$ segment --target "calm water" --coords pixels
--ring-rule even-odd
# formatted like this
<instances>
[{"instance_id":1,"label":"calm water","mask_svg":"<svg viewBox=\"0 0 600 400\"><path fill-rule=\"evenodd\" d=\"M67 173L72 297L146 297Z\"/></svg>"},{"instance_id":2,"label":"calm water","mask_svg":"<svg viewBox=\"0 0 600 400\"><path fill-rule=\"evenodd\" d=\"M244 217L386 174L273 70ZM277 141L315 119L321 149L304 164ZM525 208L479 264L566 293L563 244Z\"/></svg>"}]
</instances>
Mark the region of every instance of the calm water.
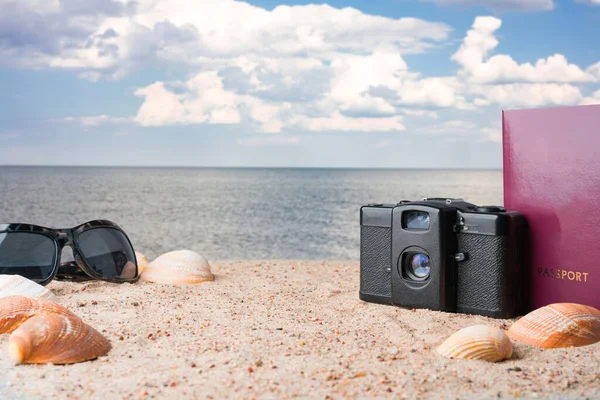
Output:
<instances>
[{"instance_id":1,"label":"calm water","mask_svg":"<svg viewBox=\"0 0 600 400\"><path fill-rule=\"evenodd\" d=\"M144 168L0 167L0 222L21 222L53 227L71 227L91 219L108 219L117 223L127 232L135 247L151 259L167 251L190 248L213 260L260 259L359 260L359 207L374 202L393 202L403 199L420 199L424 197L461 197L470 202L481 204L502 204L502 171L396 170L272 169Z\"/></svg>"}]
</instances>

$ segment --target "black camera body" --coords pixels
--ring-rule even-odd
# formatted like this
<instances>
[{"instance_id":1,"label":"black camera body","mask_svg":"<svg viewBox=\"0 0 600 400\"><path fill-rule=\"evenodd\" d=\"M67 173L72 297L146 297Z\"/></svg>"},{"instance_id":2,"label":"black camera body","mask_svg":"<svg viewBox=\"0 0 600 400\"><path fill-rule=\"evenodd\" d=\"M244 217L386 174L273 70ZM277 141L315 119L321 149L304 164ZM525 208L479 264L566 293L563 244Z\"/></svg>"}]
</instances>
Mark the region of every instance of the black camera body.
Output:
<instances>
[{"instance_id":1,"label":"black camera body","mask_svg":"<svg viewBox=\"0 0 600 400\"><path fill-rule=\"evenodd\" d=\"M404 200L396 204L371 204L361 207L360 300L409 308L424 308L443 311L482 315L497 318L514 318L527 310L524 301L525 280L527 275L528 229L524 216L516 211L508 211L499 206L478 206L459 199L427 198L420 201Z\"/></svg>"}]
</instances>

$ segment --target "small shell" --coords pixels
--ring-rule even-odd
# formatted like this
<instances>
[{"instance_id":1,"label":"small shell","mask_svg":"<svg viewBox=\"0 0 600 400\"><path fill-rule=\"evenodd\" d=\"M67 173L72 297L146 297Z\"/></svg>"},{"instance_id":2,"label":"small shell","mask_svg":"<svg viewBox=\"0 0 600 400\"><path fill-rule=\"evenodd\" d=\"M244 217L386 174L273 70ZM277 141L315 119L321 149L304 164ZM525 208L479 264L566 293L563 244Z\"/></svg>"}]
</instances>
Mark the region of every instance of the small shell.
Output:
<instances>
[{"instance_id":1,"label":"small shell","mask_svg":"<svg viewBox=\"0 0 600 400\"><path fill-rule=\"evenodd\" d=\"M537 309L524 316L513 324L507 332L511 339L523 342L537 347L544 348L578 347L592 344L600 341L600 311L592 307L573 303L555 303Z\"/></svg>"},{"instance_id":2,"label":"small shell","mask_svg":"<svg viewBox=\"0 0 600 400\"><path fill-rule=\"evenodd\" d=\"M55 313L65 315L74 315L70 310L48 299L40 298L31 298L23 296L9 296L0 298L0 334L12 332L27 320L37 315L42 315Z\"/></svg>"},{"instance_id":3,"label":"small shell","mask_svg":"<svg viewBox=\"0 0 600 400\"><path fill-rule=\"evenodd\" d=\"M449 358L460 358L495 362L511 358L513 349L512 343L506 333L502 330L496 327L485 325L476 325L464 328L456 332L447 339L438 347L437 352L442 355Z\"/></svg>"},{"instance_id":4,"label":"small shell","mask_svg":"<svg viewBox=\"0 0 600 400\"><path fill-rule=\"evenodd\" d=\"M0 275L0 298L17 295L35 298L42 298L55 299L55 295L47 288L19 275Z\"/></svg>"},{"instance_id":5,"label":"small shell","mask_svg":"<svg viewBox=\"0 0 600 400\"><path fill-rule=\"evenodd\" d=\"M166 253L160 256L150 263L149 263L140 277L141 280L158 283L171 284L192 284L214 280L214 276L211 271L208 261L201 255L195 252L187 250L179 250Z\"/></svg>"},{"instance_id":6,"label":"small shell","mask_svg":"<svg viewBox=\"0 0 600 400\"><path fill-rule=\"evenodd\" d=\"M141 274L145 269L149 263L149 260L143 254L136 251L135 250L135 255L137 260L138 272L138 274Z\"/></svg>"},{"instance_id":7,"label":"small shell","mask_svg":"<svg viewBox=\"0 0 600 400\"><path fill-rule=\"evenodd\" d=\"M75 363L94 359L107 354L111 348L110 341L93 328L86 324L78 317L74 315L47 314L31 317L10 335L8 343L8 351L10 356L16 364L29 363L42 363L65 364Z\"/></svg>"}]
</instances>

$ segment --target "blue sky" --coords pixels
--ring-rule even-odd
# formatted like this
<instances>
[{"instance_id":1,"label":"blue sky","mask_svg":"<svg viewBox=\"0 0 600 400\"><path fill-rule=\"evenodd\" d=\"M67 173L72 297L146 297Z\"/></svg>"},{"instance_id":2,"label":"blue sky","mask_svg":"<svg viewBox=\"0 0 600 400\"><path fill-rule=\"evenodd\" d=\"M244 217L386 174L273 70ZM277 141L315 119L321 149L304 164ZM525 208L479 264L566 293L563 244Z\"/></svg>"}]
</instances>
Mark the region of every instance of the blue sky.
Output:
<instances>
[{"instance_id":1,"label":"blue sky","mask_svg":"<svg viewBox=\"0 0 600 400\"><path fill-rule=\"evenodd\" d=\"M600 104L600 0L441 0L329 1L321 4L309 1L155 0L53 0L0 0L0 165L126 165L223 166L495 168L502 167L501 110L506 109Z\"/></svg>"}]
</instances>

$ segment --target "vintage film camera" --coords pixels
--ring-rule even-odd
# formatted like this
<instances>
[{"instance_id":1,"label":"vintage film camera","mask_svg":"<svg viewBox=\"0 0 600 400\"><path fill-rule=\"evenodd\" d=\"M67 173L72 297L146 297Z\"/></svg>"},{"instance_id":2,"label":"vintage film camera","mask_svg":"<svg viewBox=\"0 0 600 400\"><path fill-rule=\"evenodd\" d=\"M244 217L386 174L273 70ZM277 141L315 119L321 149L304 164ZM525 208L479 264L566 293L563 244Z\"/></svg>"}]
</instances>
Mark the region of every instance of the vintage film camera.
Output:
<instances>
[{"instance_id":1,"label":"vintage film camera","mask_svg":"<svg viewBox=\"0 0 600 400\"><path fill-rule=\"evenodd\" d=\"M475 314L497 318L512 318L525 312L524 296L525 280L527 275L528 229L524 216L516 211L508 211L499 206L479 206L454 198L426 198L421 201L404 200L396 204L371 204L361 207L360 218L361 227L360 272L360 300L409 308L424 308L449 312Z\"/></svg>"}]
</instances>

